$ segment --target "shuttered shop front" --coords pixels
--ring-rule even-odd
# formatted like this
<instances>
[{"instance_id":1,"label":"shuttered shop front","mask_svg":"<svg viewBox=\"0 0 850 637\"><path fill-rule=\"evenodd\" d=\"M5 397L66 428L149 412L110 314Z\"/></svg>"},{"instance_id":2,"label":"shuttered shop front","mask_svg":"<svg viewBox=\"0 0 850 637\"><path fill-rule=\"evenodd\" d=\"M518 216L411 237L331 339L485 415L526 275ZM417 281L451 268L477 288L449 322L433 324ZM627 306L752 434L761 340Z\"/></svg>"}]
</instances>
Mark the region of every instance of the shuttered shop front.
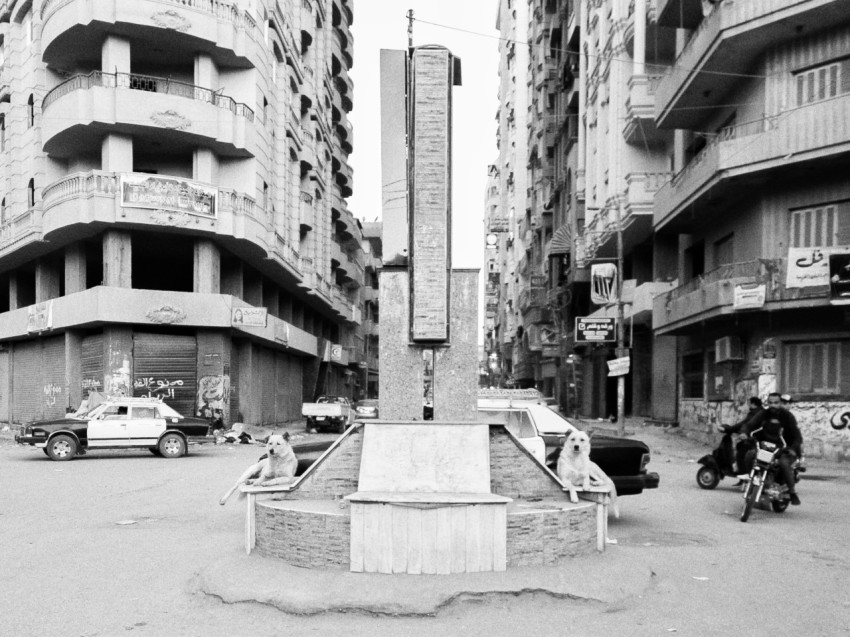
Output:
<instances>
[{"instance_id":1,"label":"shuttered shop front","mask_svg":"<svg viewBox=\"0 0 850 637\"><path fill-rule=\"evenodd\" d=\"M65 342L64 335L24 342L15 343L13 353L13 395L14 403L12 417L15 421L21 422L62 417L68 402L65 384Z\"/></svg>"},{"instance_id":2,"label":"shuttered shop front","mask_svg":"<svg viewBox=\"0 0 850 637\"><path fill-rule=\"evenodd\" d=\"M81 387L84 398L89 391L103 391L104 381L104 361L103 338L103 334L97 334L84 337L82 341L81 376Z\"/></svg>"},{"instance_id":3,"label":"shuttered shop front","mask_svg":"<svg viewBox=\"0 0 850 637\"><path fill-rule=\"evenodd\" d=\"M197 375L197 344L194 336L142 333L135 333L134 338L134 368L133 373L134 395L141 397L149 396L160 397L168 404L185 416L194 416L196 411Z\"/></svg>"}]
</instances>

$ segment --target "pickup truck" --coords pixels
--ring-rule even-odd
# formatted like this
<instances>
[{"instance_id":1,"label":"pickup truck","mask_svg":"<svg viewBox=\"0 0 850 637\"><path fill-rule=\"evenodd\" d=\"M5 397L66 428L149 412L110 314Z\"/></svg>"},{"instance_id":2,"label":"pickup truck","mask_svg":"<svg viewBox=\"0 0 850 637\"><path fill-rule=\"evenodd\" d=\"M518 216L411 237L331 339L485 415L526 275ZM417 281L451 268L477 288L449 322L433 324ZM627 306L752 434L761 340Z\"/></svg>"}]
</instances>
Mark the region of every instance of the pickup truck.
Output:
<instances>
[{"instance_id":1,"label":"pickup truck","mask_svg":"<svg viewBox=\"0 0 850 637\"><path fill-rule=\"evenodd\" d=\"M553 410L536 400L508 400L478 399L478 418L480 422L505 425L535 457L556 473L557 462L564 439L577 428ZM591 458L615 483L618 495L630 495L639 494L645 489L658 487L660 476L656 473L646 471L650 458L650 450L644 442L630 439L600 435L593 435L591 439Z\"/></svg>"},{"instance_id":2,"label":"pickup truck","mask_svg":"<svg viewBox=\"0 0 850 637\"><path fill-rule=\"evenodd\" d=\"M306 419L306 431L314 430L331 429L342 434L348 426L354 422L354 412L348 398L339 396L320 396L315 403L302 403L302 414Z\"/></svg>"}]
</instances>

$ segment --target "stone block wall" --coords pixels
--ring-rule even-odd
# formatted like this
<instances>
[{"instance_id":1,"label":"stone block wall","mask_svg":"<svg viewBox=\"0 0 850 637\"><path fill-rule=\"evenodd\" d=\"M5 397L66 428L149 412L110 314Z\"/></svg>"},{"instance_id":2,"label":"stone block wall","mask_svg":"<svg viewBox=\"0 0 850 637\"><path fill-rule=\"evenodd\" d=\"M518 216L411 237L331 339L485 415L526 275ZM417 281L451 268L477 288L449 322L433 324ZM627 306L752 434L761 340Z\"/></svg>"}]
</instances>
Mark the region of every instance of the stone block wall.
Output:
<instances>
[{"instance_id":1,"label":"stone block wall","mask_svg":"<svg viewBox=\"0 0 850 637\"><path fill-rule=\"evenodd\" d=\"M502 428L493 427L490 431L490 458L491 492L498 495L514 498L545 497L564 498L562 487L535 463Z\"/></svg>"},{"instance_id":2,"label":"stone block wall","mask_svg":"<svg viewBox=\"0 0 850 637\"><path fill-rule=\"evenodd\" d=\"M507 568L522 566L550 565L562 558L593 553L596 549L596 529L595 504L588 503L578 508L507 516Z\"/></svg>"},{"instance_id":3,"label":"stone block wall","mask_svg":"<svg viewBox=\"0 0 850 637\"><path fill-rule=\"evenodd\" d=\"M292 565L307 568L341 568L348 569L350 561L350 517L347 509L338 515L332 515L310 512L277 509L258 502L256 506L256 552L262 556L278 558Z\"/></svg>"},{"instance_id":4,"label":"stone block wall","mask_svg":"<svg viewBox=\"0 0 850 637\"><path fill-rule=\"evenodd\" d=\"M280 494L276 499L337 499L358 491L358 486L363 436L363 430L361 428L347 434L340 442L339 447L318 466L312 472L294 491Z\"/></svg>"}]
</instances>

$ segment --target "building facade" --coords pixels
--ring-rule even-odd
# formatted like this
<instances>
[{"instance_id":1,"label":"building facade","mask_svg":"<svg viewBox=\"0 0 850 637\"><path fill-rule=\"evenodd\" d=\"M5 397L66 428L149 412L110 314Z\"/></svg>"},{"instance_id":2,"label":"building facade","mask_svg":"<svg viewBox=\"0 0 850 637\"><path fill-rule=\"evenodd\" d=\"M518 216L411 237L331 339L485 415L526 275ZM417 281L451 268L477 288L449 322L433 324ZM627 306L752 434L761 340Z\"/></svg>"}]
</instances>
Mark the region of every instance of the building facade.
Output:
<instances>
[{"instance_id":1,"label":"building facade","mask_svg":"<svg viewBox=\"0 0 850 637\"><path fill-rule=\"evenodd\" d=\"M301 402L323 392L355 396L366 377L358 371L366 361L362 317L364 266L361 227L346 207L353 176L348 160L354 138L346 115L352 109L352 3L348 0L213 2L8 0L0 5L0 191L0 419L16 422L61 415L92 390L121 394L162 396L184 414L222 407L228 422L274 423L299 418Z\"/></svg>"},{"instance_id":2,"label":"building facade","mask_svg":"<svg viewBox=\"0 0 850 637\"><path fill-rule=\"evenodd\" d=\"M846 373L850 338L845 305L850 299L850 245L846 167L850 128L845 100L850 92L850 70L844 57L850 32L850 6L838 1L614 0L528 0L528 118L527 185L521 266L528 278L500 270L516 287L501 286L497 316L513 306L519 309L534 371L525 375L570 414L602 418L616 413L616 380L608 376L607 361L619 355L614 343L586 343L575 332L575 317L617 318L618 303L592 304L590 270L597 263L621 264L624 341L631 368L626 380L626 414L673 422L698 435L711 436L719 423L735 423L746 410L746 398L776 390L792 394L810 454L844 458L850 446L850 377ZM514 337L514 354L524 346Z\"/></svg>"}]
</instances>

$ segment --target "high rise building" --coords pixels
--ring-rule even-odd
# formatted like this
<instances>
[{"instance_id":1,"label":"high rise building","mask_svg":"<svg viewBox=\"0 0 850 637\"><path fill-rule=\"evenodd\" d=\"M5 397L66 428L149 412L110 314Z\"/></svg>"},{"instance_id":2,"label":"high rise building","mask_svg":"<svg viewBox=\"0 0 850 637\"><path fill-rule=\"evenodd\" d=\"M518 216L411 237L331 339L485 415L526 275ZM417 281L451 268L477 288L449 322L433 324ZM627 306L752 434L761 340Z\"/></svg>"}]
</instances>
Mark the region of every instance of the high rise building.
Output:
<instances>
[{"instance_id":1,"label":"high rise building","mask_svg":"<svg viewBox=\"0 0 850 637\"><path fill-rule=\"evenodd\" d=\"M186 414L211 406L224 408L227 422L275 423L300 417L300 403L320 391L356 397L364 355L361 312L364 265L361 228L345 205L352 192L352 128L346 116L352 108L352 2L348 0L257 0L213 2L86 0L5 0L0 9L0 419L19 422L62 414L67 406L76 406L88 391L161 396Z\"/></svg>"}]
</instances>

